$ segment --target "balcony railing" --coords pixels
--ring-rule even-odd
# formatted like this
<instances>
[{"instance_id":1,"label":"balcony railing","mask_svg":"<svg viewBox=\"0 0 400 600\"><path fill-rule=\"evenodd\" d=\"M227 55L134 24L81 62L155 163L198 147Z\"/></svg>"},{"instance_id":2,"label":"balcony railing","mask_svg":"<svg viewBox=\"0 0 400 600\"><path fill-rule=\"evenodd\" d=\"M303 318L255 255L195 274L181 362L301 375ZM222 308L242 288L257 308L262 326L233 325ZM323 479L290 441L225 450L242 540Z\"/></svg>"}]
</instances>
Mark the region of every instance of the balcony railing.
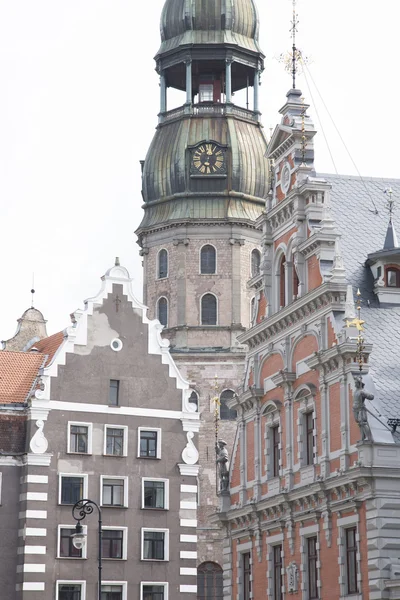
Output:
<instances>
[{"instance_id":1,"label":"balcony railing","mask_svg":"<svg viewBox=\"0 0 400 600\"><path fill-rule=\"evenodd\" d=\"M233 104L213 103L204 102L204 103L189 105L185 105L160 114L159 117L159 123L165 123L180 118L184 115L198 117L219 117L227 115L232 115L244 120L258 123L260 118L260 113L256 112L237 106Z\"/></svg>"}]
</instances>

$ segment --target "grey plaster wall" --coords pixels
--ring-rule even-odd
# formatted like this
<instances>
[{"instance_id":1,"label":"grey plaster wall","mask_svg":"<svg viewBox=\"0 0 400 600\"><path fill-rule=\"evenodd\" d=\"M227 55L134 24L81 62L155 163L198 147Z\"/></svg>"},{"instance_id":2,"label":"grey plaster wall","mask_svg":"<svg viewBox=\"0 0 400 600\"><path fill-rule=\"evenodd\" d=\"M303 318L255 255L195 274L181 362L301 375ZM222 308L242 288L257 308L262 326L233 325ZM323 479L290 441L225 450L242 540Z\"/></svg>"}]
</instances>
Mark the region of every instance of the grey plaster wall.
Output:
<instances>
[{"instance_id":1,"label":"grey plaster wall","mask_svg":"<svg viewBox=\"0 0 400 600\"><path fill-rule=\"evenodd\" d=\"M1 480L0 529L0 596L1 600L15 600L16 571L17 562L18 530L18 510L20 487L20 468L15 466L0 466Z\"/></svg>"}]
</instances>

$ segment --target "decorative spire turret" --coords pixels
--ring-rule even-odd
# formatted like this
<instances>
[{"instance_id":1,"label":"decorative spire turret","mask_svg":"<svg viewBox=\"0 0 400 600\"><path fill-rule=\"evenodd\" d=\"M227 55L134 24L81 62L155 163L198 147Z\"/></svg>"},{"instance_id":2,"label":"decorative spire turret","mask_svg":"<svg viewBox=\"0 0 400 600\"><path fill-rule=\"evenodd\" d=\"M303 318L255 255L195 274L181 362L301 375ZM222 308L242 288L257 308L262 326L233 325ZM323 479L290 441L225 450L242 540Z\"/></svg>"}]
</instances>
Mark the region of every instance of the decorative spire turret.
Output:
<instances>
[{"instance_id":1,"label":"decorative spire turret","mask_svg":"<svg viewBox=\"0 0 400 600\"><path fill-rule=\"evenodd\" d=\"M389 212L389 222L387 230L383 249L388 250L400 247L399 246L393 220L394 205L393 192L391 188L388 188L383 191L388 197L387 203L387 207Z\"/></svg>"}]
</instances>

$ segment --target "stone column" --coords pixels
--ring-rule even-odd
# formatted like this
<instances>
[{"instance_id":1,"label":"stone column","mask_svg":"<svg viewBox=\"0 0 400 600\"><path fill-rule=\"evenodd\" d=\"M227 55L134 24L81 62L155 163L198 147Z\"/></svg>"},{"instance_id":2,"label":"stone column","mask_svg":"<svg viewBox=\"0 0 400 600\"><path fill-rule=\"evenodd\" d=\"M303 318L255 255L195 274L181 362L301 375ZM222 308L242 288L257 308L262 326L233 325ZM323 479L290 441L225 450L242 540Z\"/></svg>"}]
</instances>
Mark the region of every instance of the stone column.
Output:
<instances>
[{"instance_id":1,"label":"stone column","mask_svg":"<svg viewBox=\"0 0 400 600\"><path fill-rule=\"evenodd\" d=\"M246 441L245 422L243 408L238 423L238 431L240 446L240 484L239 499L242 506L246 503L247 499L246 494L246 470L245 466L246 446Z\"/></svg>"},{"instance_id":2,"label":"stone column","mask_svg":"<svg viewBox=\"0 0 400 600\"><path fill-rule=\"evenodd\" d=\"M160 78L160 113L162 114L166 112L167 110L167 95L166 80L165 76L164 71L161 71Z\"/></svg>"},{"instance_id":3,"label":"stone column","mask_svg":"<svg viewBox=\"0 0 400 600\"><path fill-rule=\"evenodd\" d=\"M226 84L225 82L226 88L226 102L227 104L232 102L232 88L231 71L232 59L227 59L226 62Z\"/></svg>"},{"instance_id":4,"label":"stone column","mask_svg":"<svg viewBox=\"0 0 400 600\"><path fill-rule=\"evenodd\" d=\"M257 68L254 73L254 112L259 112L259 96L260 76L260 72Z\"/></svg>"},{"instance_id":5,"label":"stone column","mask_svg":"<svg viewBox=\"0 0 400 600\"><path fill-rule=\"evenodd\" d=\"M330 472L329 459L329 426L328 413L329 409L328 386L325 380L322 372L320 375L320 393L321 415L321 433L322 453L320 465L321 471L321 476L325 478L329 476Z\"/></svg>"},{"instance_id":6,"label":"stone column","mask_svg":"<svg viewBox=\"0 0 400 600\"><path fill-rule=\"evenodd\" d=\"M186 66L186 104L191 105L192 103L192 63L191 59L187 59L185 62Z\"/></svg>"}]
</instances>

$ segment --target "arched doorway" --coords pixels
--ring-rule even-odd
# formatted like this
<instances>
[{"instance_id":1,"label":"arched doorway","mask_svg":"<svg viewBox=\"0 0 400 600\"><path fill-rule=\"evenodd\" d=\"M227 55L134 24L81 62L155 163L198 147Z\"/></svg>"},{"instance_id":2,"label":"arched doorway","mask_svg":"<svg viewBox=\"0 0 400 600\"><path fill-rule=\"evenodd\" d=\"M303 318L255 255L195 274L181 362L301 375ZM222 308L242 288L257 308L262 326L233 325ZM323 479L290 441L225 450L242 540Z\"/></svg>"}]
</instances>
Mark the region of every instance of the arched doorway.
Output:
<instances>
[{"instance_id":1,"label":"arched doorway","mask_svg":"<svg viewBox=\"0 0 400 600\"><path fill-rule=\"evenodd\" d=\"M204 562L198 567L197 584L197 600L222 600L223 596L223 570L219 565L213 562Z\"/></svg>"}]
</instances>

